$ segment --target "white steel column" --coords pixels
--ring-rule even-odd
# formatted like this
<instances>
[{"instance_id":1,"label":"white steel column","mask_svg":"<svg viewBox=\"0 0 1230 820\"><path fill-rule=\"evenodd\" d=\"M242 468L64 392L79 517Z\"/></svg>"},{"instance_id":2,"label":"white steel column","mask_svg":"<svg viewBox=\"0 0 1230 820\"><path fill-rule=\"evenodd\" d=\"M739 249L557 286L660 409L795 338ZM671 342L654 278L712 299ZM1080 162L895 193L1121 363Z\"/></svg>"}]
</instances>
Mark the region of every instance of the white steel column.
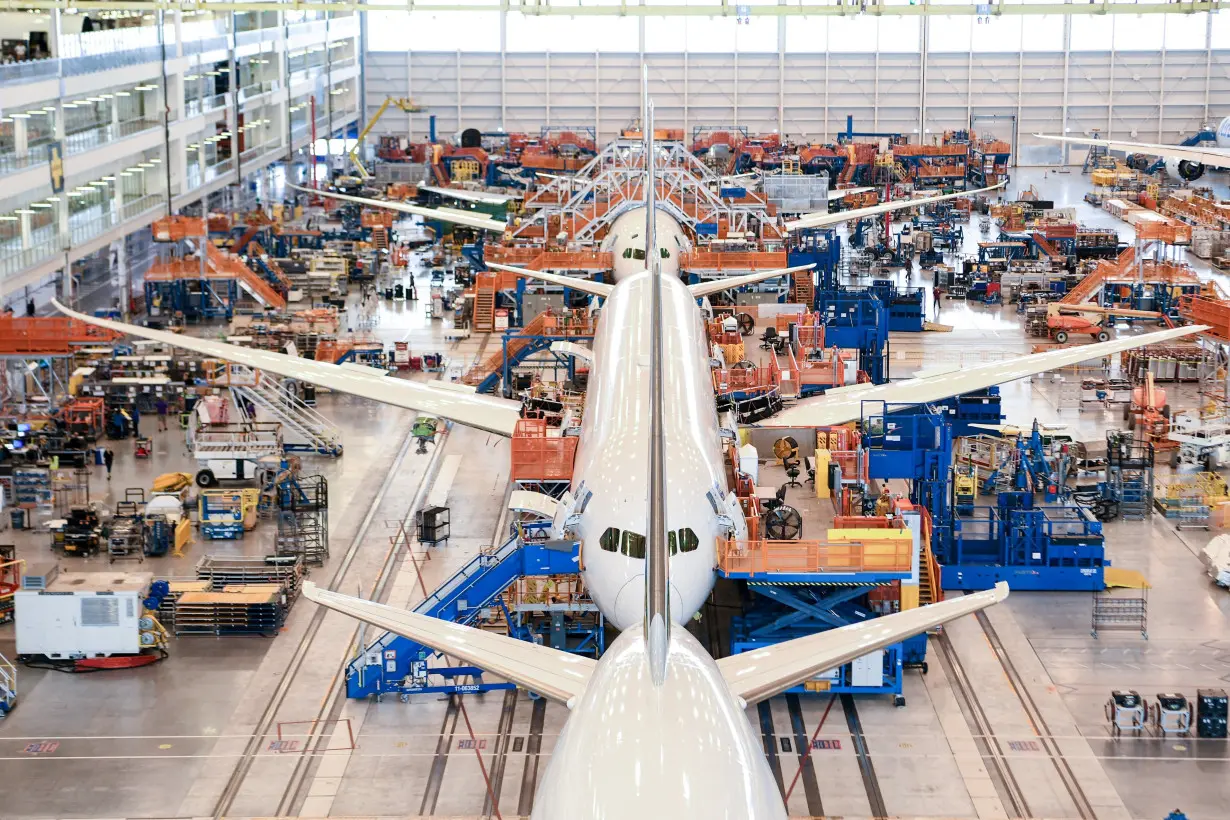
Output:
<instances>
[{"instance_id":1,"label":"white steel column","mask_svg":"<svg viewBox=\"0 0 1230 820\"><path fill-rule=\"evenodd\" d=\"M1158 122L1156 143L1163 143L1164 117L1166 94L1165 89L1167 48L1166 43L1166 17L1162 16L1162 47L1160 51L1159 85L1158 98Z\"/></svg>"},{"instance_id":2,"label":"white steel column","mask_svg":"<svg viewBox=\"0 0 1230 820\"><path fill-rule=\"evenodd\" d=\"M1071 15L1065 15L1063 21L1063 75L1061 121L1061 135L1069 132L1068 107L1070 80L1070 69ZM1070 145L1064 142L1061 157L1061 165L1067 166L1069 159ZM1013 153L1019 153L1019 149Z\"/></svg>"}]
</instances>

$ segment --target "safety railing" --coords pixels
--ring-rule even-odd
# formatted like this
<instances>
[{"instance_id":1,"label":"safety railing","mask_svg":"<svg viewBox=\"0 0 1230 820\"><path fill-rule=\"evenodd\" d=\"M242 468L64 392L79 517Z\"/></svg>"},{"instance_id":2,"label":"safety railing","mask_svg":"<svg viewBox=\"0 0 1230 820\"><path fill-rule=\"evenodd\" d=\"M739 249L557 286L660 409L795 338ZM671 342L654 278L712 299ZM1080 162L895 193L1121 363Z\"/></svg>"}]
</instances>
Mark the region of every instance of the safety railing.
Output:
<instances>
[{"instance_id":1,"label":"safety railing","mask_svg":"<svg viewBox=\"0 0 1230 820\"><path fill-rule=\"evenodd\" d=\"M122 334L72 319L60 317L24 317L0 316L0 354L9 355L39 354L44 355L57 355L71 353L76 345L107 344L121 338Z\"/></svg>"},{"instance_id":2,"label":"safety railing","mask_svg":"<svg viewBox=\"0 0 1230 820\"><path fill-rule=\"evenodd\" d=\"M683 255L680 266L686 270L772 270L787 267L787 254L783 252L734 252L697 251Z\"/></svg>"},{"instance_id":3,"label":"safety railing","mask_svg":"<svg viewBox=\"0 0 1230 820\"><path fill-rule=\"evenodd\" d=\"M546 422L540 419L523 419L517 422L511 442L511 460L510 479L515 480L571 480L578 440L575 436L548 437Z\"/></svg>"},{"instance_id":4,"label":"safety railing","mask_svg":"<svg viewBox=\"0 0 1230 820\"><path fill-rule=\"evenodd\" d=\"M60 76L60 60L51 58L27 61L0 65L0 84L9 85L51 78Z\"/></svg>"},{"instance_id":5,"label":"safety railing","mask_svg":"<svg viewBox=\"0 0 1230 820\"><path fill-rule=\"evenodd\" d=\"M0 277L12 275L42 262L63 252L64 241L58 236L54 236L41 242L33 244L29 248L11 247L6 250L0 250Z\"/></svg>"},{"instance_id":6,"label":"safety railing","mask_svg":"<svg viewBox=\"0 0 1230 820\"><path fill-rule=\"evenodd\" d=\"M72 155L98 148L145 131L162 127L161 119L148 115L117 123L98 123L66 135L64 141L65 154Z\"/></svg>"},{"instance_id":7,"label":"safety railing","mask_svg":"<svg viewBox=\"0 0 1230 820\"><path fill-rule=\"evenodd\" d=\"M781 380L781 368L767 366L713 370L712 377L715 393L720 396L732 393L745 393L757 394L778 388Z\"/></svg>"},{"instance_id":8,"label":"safety railing","mask_svg":"<svg viewBox=\"0 0 1230 820\"><path fill-rule=\"evenodd\" d=\"M830 542L801 540L791 541L752 540L744 541L719 539L717 546L719 568L725 573L746 575L783 574L847 574L853 572L881 572L908 573L912 571L912 538L896 537L897 530L883 530L884 537L873 540Z\"/></svg>"}]
</instances>

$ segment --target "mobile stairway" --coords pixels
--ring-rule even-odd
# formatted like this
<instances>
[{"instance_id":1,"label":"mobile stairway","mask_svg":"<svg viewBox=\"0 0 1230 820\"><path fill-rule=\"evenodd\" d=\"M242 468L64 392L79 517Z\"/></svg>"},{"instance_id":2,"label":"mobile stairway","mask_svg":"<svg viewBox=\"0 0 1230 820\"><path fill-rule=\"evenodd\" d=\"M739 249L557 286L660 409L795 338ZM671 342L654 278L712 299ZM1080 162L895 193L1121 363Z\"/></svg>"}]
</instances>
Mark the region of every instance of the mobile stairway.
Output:
<instances>
[{"instance_id":1,"label":"mobile stairway","mask_svg":"<svg viewBox=\"0 0 1230 820\"><path fill-rule=\"evenodd\" d=\"M493 552L479 554L414 609L414 613L470 626L485 610L499 606L510 626L514 621L501 597L518 578L576 574L580 545L574 541L552 542L524 541L514 536ZM483 682L481 668L467 666L459 667L429 666L428 660L437 653L432 649L395 633L387 632L364 649L347 667L346 687L349 698L397 694L405 702L411 694L476 692L515 688L513 684ZM443 679L444 683L432 686L429 676Z\"/></svg>"},{"instance_id":2,"label":"mobile stairway","mask_svg":"<svg viewBox=\"0 0 1230 820\"><path fill-rule=\"evenodd\" d=\"M0 653L0 720L15 708L17 697L16 671L14 664Z\"/></svg>"},{"instance_id":3,"label":"mobile stairway","mask_svg":"<svg viewBox=\"0 0 1230 820\"><path fill-rule=\"evenodd\" d=\"M550 350L553 342L592 342L592 328L560 328L549 314L545 312L532 319L524 328L512 328L502 334L500 349L489 355L464 374L463 383L474 386L477 393L494 393L502 381L506 388L510 383L511 372L535 354ZM552 352L558 359L560 366L571 371L571 364L566 354Z\"/></svg>"},{"instance_id":4,"label":"mobile stairway","mask_svg":"<svg viewBox=\"0 0 1230 820\"><path fill-rule=\"evenodd\" d=\"M282 425L284 449L288 451L308 452L329 456L339 456L343 453L342 437L340 428L308 405L294 392L290 381L277 379L260 370L243 365L211 361L206 366L206 380L211 386L229 388L234 405L246 421L255 421L245 412L248 405L258 408L263 421L277 421Z\"/></svg>"}]
</instances>

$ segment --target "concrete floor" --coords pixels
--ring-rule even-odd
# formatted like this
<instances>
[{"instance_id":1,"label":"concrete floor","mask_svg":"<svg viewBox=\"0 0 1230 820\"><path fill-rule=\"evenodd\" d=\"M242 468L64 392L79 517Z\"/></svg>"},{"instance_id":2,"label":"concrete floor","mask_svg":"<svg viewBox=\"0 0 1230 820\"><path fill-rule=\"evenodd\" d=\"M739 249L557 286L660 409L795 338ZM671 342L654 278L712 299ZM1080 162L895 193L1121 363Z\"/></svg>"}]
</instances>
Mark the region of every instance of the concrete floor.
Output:
<instances>
[{"instance_id":1,"label":"concrete floor","mask_svg":"<svg viewBox=\"0 0 1230 820\"><path fill-rule=\"evenodd\" d=\"M907 672L904 710L881 698L779 697L748 715L762 733L794 816L1006 818L1157 819L1179 806L1194 820L1225 817L1230 790L1225 742L1110 737L1102 711L1111 688L1138 688L1147 699L1167 689L1188 693L1230 681L1230 596L1209 584L1196 555L1212 533L1175 530L1164 518L1108 525L1108 552L1116 565L1142 570L1151 582L1148 641L1133 632L1091 636L1089 594L1017 593L982 620L972 617L951 626L929 652L929 672ZM338 698L340 671L359 638L355 623L300 601L277 639L188 637L172 640L170 658L152 668L87 676L20 669L21 703L0 726L0 783L5 784L3 818L293 817L493 817L466 723L472 726L504 818L529 815L535 784L567 715L562 707L502 691L450 701L427 696L376 703ZM411 412L328 394L318 408L344 426L346 455L310 461L331 483L331 559L312 579L410 607L498 535L507 481L508 443L459 426L426 456L404 451ZM894 376L945 361L971 361L1028 350L1014 308L945 303L940 320L955 327L952 334L893 335ZM387 342L407 339L416 353L443 350L458 373L494 342L479 336L454 345L416 304L381 302L372 315L348 314L348 323L369 327ZM445 547L390 553L390 524L404 519L434 480L442 460L462 457L449 491L455 534ZM1005 405L1012 421L1064 421L1080 437L1097 439L1118 420L1112 412L1059 410L1054 386L1044 378L1004 386ZM109 500L165 471L189 467L180 432L155 434L155 459L138 462L121 446L111 483L95 470L94 495ZM270 552L273 528L264 523L240 542L195 542L185 559L151 559L141 567L161 577L187 577L201 553ZM1043 177L1041 170L1020 171L1018 180L1063 203L1076 202L1086 224L1126 226L1079 202L1087 183L1078 173ZM24 559L48 558L47 537L10 532ZM274 751L279 731L285 740L318 743L315 757ZM0 627L0 653L13 655L12 629ZM828 742L804 759L798 753L813 738ZM1014 783L1025 804L1015 807L1005 779ZM310 721L322 721L319 736L309 737Z\"/></svg>"}]
</instances>

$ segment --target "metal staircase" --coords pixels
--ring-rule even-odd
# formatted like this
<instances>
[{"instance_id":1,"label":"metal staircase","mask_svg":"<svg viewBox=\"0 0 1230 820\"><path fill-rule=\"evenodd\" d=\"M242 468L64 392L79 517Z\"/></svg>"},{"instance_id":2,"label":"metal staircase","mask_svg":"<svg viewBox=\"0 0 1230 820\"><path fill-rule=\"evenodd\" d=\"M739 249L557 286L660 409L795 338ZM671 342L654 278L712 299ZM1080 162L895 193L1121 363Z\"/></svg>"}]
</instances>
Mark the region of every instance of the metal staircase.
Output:
<instances>
[{"instance_id":1,"label":"metal staircase","mask_svg":"<svg viewBox=\"0 0 1230 820\"><path fill-rule=\"evenodd\" d=\"M286 299L271 287L262 277L252 270L237 256L223 252L210 243L205 243L207 266L215 275L224 276L235 279L241 288L264 306L280 310L286 307Z\"/></svg>"},{"instance_id":2,"label":"metal staircase","mask_svg":"<svg viewBox=\"0 0 1230 820\"><path fill-rule=\"evenodd\" d=\"M488 273L483 273L476 276L473 316L474 331L486 333L493 332L495 328L494 323L495 297L498 279L496 275Z\"/></svg>"},{"instance_id":3,"label":"metal staircase","mask_svg":"<svg viewBox=\"0 0 1230 820\"><path fill-rule=\"evenodd\" d=\"M533 339L525 337L539 336L545 327L547 313L543 313L537 316L518 332L518 337L509 341L506 347L496 351L463 375L463 383L476 386L479 392L490 392L497 384L502 371L506 354L510 365L518 364L534 352L541 349L545 345L535 345Z\"/></svg>"},{"instance_id":4,"label":"metal staircase","mask_svg":"<svg viewBox=\"0 0 1230 820\"><path fill-rule=\"evenodd\" d=\"M1136 259L1136 251L1134 247L1130 246L1122 252L1114 263L1101 263L1062 298L1061 302L1067 304L1080 304L1086 302L1097 293L1108 278L1125 275L1134 264Z\"/></svg>"},{"instance_id":5,"label":"metal staircase","mask_svg":"<svg viewBox=\"0 0 1230 820\"><path fill-rule=\"evenodd\" d=\"M14 708L17 698L16 670L14 664L0 653L0 718L4 717Z\"/></svg>"},{"instance_id":6,"label":"metal staircase","mask_svg":"<svg viewBox=\"0 0 1230 820\"><path fill-rule=\"evenodd\" d=\"M537 542L523 542L514 536L497 549L480 553L416 607L412 610L418 614L467 625L473 623L485 609L497 603L497 599L518 579L523 577L575 574L578 546L573 542L568 549L556 549ZM435 650L389 631L367 647L347 666L347 695L354 698L399 691L416 671L414 667L436 654ZM476 669L468 674L481 675Z\"/></svg>"},{"instance_id":7,"label":"metal staircase","mask_svg":"<svg viewBox=\"0 0 1230 820\"><path fill-rule=\"evenodd\" d=\"M289 387L289 383L270 376L260 370L233 363L223 367L208 376L211 385L230 388L234 404L246 421L256 421L245 412L248 403L259 409L264 421L276 421L282 425L283 443L284 449L315 453L330 456L340 456L343 451L341 430L337 425L304 403Z\"/></svg>"},{"instance_id":8,"label":"metal staircase","mask_svg":"<svg viewBox=\"0 0 1230 820\"><path fill-rule=\"evenodd\" d=\"M630 209L641 206L645 200L643 144L636 140L615 140L573 176L563 176L542 187L526 201L525 210L531 213L513 233L513 238L554 237L563 231L573 242L597 241L616 218ZM720 194L720 178L679 142L659 142L658 147L658 205L682 223L694 228L699 224L716 226L721 222L731 231L746 231L751 217L766 225L776 221L768 215L767 203L754 197L738 201L723 199Z\"/></svg>"}]
</instances>

